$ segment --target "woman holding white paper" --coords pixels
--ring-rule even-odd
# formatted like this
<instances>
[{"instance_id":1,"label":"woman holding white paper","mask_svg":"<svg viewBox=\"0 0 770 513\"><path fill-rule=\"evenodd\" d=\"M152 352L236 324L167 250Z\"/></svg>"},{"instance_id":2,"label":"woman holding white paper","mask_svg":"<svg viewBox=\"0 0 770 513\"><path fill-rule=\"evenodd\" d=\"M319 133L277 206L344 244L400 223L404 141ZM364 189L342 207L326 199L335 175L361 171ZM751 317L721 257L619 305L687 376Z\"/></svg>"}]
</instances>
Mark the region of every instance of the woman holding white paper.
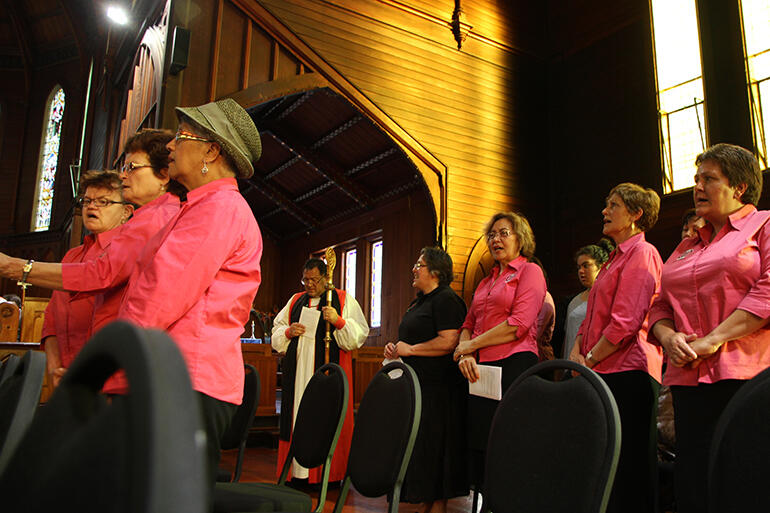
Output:
<instances>
[{"instance_id":1,"label":"woman holding white paper","mask_svg":"<svg viewBox=\"0 0 770 513\"><path fill-rule=\"evenodd\" d=\"M476 288L471 306L461 330L459 343L453 354L464 377L472 383L479 379L479 365L502 367L501 394L526 369L537 363L538 357L535 325L546 294L546 282L541 268L528 260L535 252L535 239L527 218L514 212L501 212L494 215L484 228L488 247L497 264ZM499 401L471 395L468 404L470 464L470 480L479 488L483 483L485 453L491 421Z\"/></svg>"}]
</instances>

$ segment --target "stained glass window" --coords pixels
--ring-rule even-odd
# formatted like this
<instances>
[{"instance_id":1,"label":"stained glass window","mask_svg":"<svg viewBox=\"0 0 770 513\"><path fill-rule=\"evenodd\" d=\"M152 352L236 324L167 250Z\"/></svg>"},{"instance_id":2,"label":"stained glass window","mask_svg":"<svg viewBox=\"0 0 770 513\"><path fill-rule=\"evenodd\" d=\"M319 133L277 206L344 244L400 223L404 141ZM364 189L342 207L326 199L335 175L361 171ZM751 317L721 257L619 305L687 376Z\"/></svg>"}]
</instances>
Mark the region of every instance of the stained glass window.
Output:
<instances>
[{"instance_id":1,"label":"stained glass window","mask_svg":"<svg viewBox=\"0 0 770 513\"><path fill-rule=\"evenodd\" d=\"M50 224L54 191L54 187L59 155L61 130L65 104L65 94L62 88L58 87L52 94L46 114L47 119L43 137L39 171L39 179L36 196L36 210L33 219L33 231L43 231L48 229Z\"/></svg>"}]
</instances>

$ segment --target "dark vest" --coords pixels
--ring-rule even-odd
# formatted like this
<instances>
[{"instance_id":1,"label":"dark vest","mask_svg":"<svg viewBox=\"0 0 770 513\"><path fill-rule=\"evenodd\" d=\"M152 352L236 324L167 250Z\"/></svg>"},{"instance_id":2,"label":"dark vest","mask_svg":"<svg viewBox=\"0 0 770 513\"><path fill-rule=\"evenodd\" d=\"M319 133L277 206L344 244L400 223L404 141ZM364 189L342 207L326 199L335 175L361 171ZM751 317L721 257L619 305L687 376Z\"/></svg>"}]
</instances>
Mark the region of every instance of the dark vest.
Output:
<instances>
[{"instance_id":1,"label":"dark vest","mask_svg":"<svg viewBox=\"0 0 770 513\"><path fill-rule=\"evenodd\" d=\"M280 430L279 436L281 440L289 441L291 436L298 345L299 337L295 337L290 340L286 353L281 362L282 372L282 384ZM324 365L325 353L325 344L324 339L326 331L326 321L320 315L316 330L314 360L314 371ZM310 299L308 293L304 293L292 301L290 308L289 323L299 322L301 312L303 307L307 307ZM330 362L339 363L339 349L334 335L335 327L330 325L330 335L332 339L330 343L329 356ZM334 289L332 293L332 305L340 316L345 302L345 292ZM325 292L320 297L319 309L327 305Z\"/></svg>"}]
</instances>

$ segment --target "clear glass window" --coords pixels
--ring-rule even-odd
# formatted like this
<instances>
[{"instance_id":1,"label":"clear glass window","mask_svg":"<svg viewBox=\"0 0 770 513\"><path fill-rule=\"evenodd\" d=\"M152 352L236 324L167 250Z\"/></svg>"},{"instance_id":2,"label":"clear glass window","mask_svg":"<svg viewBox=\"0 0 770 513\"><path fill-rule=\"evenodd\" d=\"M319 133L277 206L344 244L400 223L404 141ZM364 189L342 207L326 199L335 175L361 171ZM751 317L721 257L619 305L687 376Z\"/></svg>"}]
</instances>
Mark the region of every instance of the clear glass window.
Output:
<instances>
[{"instance_id":1,"label":"clear glass window","mask_svg":"<svg viewBox=\"0 0 770 513\"><path fill-rule=\"evenodd\" d=\"M344 252L344 282L343 287L346 292L355 298L356 287L357 257L357 252L355 248Z\"/></svg>"},{"instance_id":2,"label":"clear glass window","mask_svg":"<svg viewBox=\"0 0 770 513\"><path fill-rule=\"evenodd\" d=\"M741 0L742 15L746 55L753 126L760 163L765 170L768 166L768 144L770 137L770 2L766 0Z\"/></svg>"},{"instance_id":3,"label":"clear glass window","mask_svg":"<svg viewBox=\"0 0 770 513\"><path fill-rule=\"evenodd\" d=\"M382 257L383 243L381 240L372 244L371 273L371 299L370 303L371 307L370 320L370 324L372 328L381 327L381 300L382 278Z\"/></svg>"},{"instance_id":4,"label":"clear glass window","mask_svg":"<svg viewBox=\"0 0 770 513\"><path fill-rule=\"evenodd\" d=\"M692 185L694 158L705 149L707 139L704 112L704 96L695 0L651 0L651 5L654 39L661 151L664 172L663 189L666 194Z\"/></svg>"}]
</instances>

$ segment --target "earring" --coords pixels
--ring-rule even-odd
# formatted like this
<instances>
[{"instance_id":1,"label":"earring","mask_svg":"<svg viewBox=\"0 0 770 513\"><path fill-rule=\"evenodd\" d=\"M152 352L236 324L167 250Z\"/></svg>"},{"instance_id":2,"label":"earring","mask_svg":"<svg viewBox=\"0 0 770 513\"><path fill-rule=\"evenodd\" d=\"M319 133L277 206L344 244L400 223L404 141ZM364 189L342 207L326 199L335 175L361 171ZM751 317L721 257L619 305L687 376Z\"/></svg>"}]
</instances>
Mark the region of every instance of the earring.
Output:
<instances>
[{"instance_id":1,"label":"earring","mask_svg":"<svg viewBox=\"0 0 770 513\"><path fill-rule=\"evenodd\" d=\"M161 193L165 192L166 188L166 185L161 183L160 188Z\"/></svg>"},{"instance_id":2,"label":"earring","mask_svg":"<svg viewBox=\"0 0 770 513\"><path fill-rule=\"evenodd\" d=\"M203 164L203 166L200 173L205 174L208 172L208 169L206 161L204 159Z\"/></svg>"}]
</instances>

